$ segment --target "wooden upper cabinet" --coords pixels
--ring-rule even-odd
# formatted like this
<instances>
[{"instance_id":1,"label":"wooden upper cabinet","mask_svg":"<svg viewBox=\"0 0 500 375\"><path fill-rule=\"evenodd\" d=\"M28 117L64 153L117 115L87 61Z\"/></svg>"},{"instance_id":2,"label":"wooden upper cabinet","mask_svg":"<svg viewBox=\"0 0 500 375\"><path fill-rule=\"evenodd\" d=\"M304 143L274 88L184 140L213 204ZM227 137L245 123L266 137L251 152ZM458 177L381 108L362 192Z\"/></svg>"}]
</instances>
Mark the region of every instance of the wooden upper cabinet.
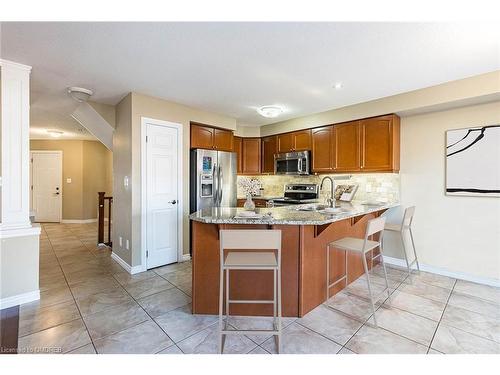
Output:
<instances>
[{"instance_id":1,"label":"wooden upper cabinet","mask_svg":"<svg viewBox=\"0 0 500 375\"><path fill-rule=\"evenodd\" d=\"M277 136L272 136L268 137L261 138L262 143L261 147L262 151L261 160L262 158L261 169L261 173L274 173L274 156L277 152Z\"/></svg>"},{"instance_id":2,"label":"wooden upper cabinet","mask_svg":"<svg viewBox=\"0 0 500 375\"><path fill-rule=\"evenodd\" d=\"M311 131L312 130L309 129L305 130L299 131L292 133L294 137L294 151L302 151L311 150L312 145L311 138Z\"/></svg>"},{"instance_id":3,"label":"wooden upper cabinet","mask_svg":"<svg viewBox=\"0 0 500 375\"><path fill-rule=\"evenodd\" d=\"M360 122L361 152L361 170L366 171L399 171L399 134L400 130L399 117L394 115L378 117L362 120Z\"/></svg>"},{"instance_id":4,"label":"wooden upper cabinet","mask_svg":"<svg viewBox=\"0 0 500 375\"><path fill-rule=\"evenodd\" d=\"M215 128L214 131L214 149L222 151L232 151L233 149L233 132L228 130L219 129Z\"/></svg>"},{"instance_id":5,"label":"wooden upper cabinet","mask_svg":"<svg viewBox=\"0 0 500 375\"><path fill-rule=\"evenodd\" d=\"M261 138L242 138L242 174L259 174L261 169L260 170L261 160Z\"/></svg>"},{"instance_id":6,"label":"wooden upper cabinet","mask_svg":"<svg viewBox=\"0 0 500 375\"><path fill-rule=\"evenodd\" d=\"M191 124L191 148L213 149L215 129L211 127Z\"/></svg>"},{"instance_id":7,"label":"wooden upper cabinet","mask_svg":"<svg viewBox=\"0 0 500 375\"><path fill-rule=\"evenodd\" d=\"M311 130L309 129L288 133L282 134L277 135L278 153L283 153L287 152L300 151L311 150Z\"/></svg>"},{"instance_id":8,"label":"wooden upper cabinet","mask_svg":"<svg viewBox=\"0 0 500 375\"><path fill-rule=\"evenodd\" d=\"M293 151L294 145L294 138L293 133L287 133L283 134L279 134L277 137L277 145L278 153L284 153Z\"/></svg>"},{"instance_id":9,"label":"wooden upper cabinet","mask_svg":"<svg viewBox=\"0 0 500 375\"><path fill-rule=\"evenodd\" d=\"M235 136L233 139L233 150L237 155L237 173L239 174L243 173L243 161L242 142L242 138L240 137Z\"/></svg>"},{"instance_id":10,"label":"wooden upper cabinet","mask_svg":"<svg viewBox=\"0 0 500 375\"><path fill-rule=\"evenodd\" d=\"M233 151L233 132L229 130L220 129L200 124L195 124L191 123L191 148L213 149L223 151Z\"/></svg>"},{"instance_id":11,"label":"wooden upper cabinet","mask_svg":"<svg viewBox=\"0 0 500 375\"><path fill-rule=\"evenodd\" d=\"M343 172L360 171L360 128L359 121L354 121L345 123L334 125L334 135L335 143L334 141L335 153L335 165L334 170L337 172Z\"/></svg>"},{"instance_id":12,"label":"wooden upper cabinet","mask_svg":"<svg viewBox=\"0 0 500 375\"><path fill-rule=\"evenodd\" d=\"M335 167L335 149L334 126L326 126L324 127L316 128L312 130L312 171L320 173L323 172L332 172Z\"/></svg>"}]
</instances>

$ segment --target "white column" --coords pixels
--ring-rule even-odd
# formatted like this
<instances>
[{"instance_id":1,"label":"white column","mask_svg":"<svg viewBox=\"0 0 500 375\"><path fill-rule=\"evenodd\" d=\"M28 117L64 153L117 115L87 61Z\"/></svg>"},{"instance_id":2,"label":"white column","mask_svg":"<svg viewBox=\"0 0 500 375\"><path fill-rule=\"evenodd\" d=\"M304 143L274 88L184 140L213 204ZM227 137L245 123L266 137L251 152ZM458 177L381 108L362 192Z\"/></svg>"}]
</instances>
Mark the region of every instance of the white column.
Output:
<instances>
[{"instance_id":1,"label":"white column","mask_svg":"<svg viewBox=\"0 0 500 375\"><path fill-rule=\"evenodd\" d=\"M0 236L26 229L31 228L29 216L29 113L30 108L29 95L29 88L31 67L5 60L0 60L1 78L1 196L1 211Z\"/></svg>"}]
</instances>

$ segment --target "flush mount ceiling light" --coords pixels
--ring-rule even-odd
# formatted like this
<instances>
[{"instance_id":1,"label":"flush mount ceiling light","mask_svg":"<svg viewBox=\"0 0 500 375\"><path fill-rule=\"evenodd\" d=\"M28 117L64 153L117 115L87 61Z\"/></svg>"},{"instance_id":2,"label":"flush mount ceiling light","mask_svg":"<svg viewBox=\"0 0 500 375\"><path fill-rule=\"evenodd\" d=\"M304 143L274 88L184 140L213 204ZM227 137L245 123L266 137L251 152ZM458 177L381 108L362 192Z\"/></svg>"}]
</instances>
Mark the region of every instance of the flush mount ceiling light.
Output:
<instances>
[{"instance_id":1,"label":"flush mount ceiling light","mask_svg":"<svg viewBox=\"0 0 500 375\"><path fill-rule=\"evenodd\" d=\"M334 84L333 87L334 89L339 90L343 88L343 86L342 82L338 82Z\"/></svg>"},{"instance_id":2,"label":"flush mount ceiling light","mask_svg":"<svg viewBox=\"0 0 500 375\"><path fill-rule=\"evenodd\" d=\"M48 132L51 137L57 138L61 137L64 133L64 132L56 130L47 130L47 134Z\"/></svg>"},{"instance_id":3,"label":"flush mount ceiling light","mask_svg":"<svg viewBox=\"0 0 500 375\"><path fill-rule=\"evenodd\" d=\"M71 97L78 102L85 102L93 95L93 91L91 90L79 87L68 87L68 92Z\"/></svg>"},{"instance_id":4,"label":"flush mount ceiling light","mask_svg":"<svg viewBox=\"0 0 500 375\"><path fill-rule=\"evenodd\" d=\"M278 116L282 113L283 113L283 108L282 108L278 106L264 106L257 109L257 112L264 117L269 118L274 118Z\"/></svg>"}]
</instances>

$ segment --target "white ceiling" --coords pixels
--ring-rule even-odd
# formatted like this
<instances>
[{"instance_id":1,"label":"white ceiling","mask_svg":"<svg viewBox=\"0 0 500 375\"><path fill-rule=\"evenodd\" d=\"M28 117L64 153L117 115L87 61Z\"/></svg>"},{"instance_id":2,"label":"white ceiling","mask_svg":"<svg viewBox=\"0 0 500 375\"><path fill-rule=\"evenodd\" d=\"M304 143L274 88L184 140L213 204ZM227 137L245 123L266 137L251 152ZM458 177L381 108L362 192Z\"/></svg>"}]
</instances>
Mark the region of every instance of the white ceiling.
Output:
<instances>
[{"instance_id":1,"label":"white ceiling","mask_svg":"<svg viewBox=\"0 0 500 375\"><path fill-rule=\"evenodd\" d=\"M67 86L82 86L95 90L92 100L114 105L131 90L235 117L241 125L261 125L396 94L500 69L500 32L497 24L395 23L106 23L3 23L1 30L1 57L32 66L32 127L41 129L60 128L75 131L80 126L68 116L77 105L66 96ZM256 113L255 107L276 104L284 106L286 112L276 119L265 119ZM345 87L337 92L331 86L339 80Z\"/></svg>"}]
</instances>

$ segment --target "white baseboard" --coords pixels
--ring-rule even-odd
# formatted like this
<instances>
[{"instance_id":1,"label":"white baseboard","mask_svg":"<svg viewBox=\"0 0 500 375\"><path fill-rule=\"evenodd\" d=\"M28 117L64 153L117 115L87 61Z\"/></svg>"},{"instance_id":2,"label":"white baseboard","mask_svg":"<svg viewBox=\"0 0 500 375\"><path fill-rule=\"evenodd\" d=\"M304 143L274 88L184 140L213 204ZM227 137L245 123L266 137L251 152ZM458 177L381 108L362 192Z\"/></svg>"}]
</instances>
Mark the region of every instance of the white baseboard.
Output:
<instances>
[{"instance_id":1,"label":"white baseboard","mask_svg":"<svg viewBox=\"0 0 500 375\"><path fill-rule=\"evenodd\" d=\"M191 258L190 254L183 254L181 260L181 262L183 262L191 260Z\"/></svg>"},{"instance_id":2,"label":"white baseboard","mask_svg":"<svg viewBox=\"0 0 500 375\"><path fill-rule=\"evenodd\" d=\"M0 310L3 309L35 301L40 299L40 292L41 291L37 290L35 291L29 292L0 299Z\"/></svg>"},{"instance_id":3,"label":"white baseboard","mask_svg":"<svg viewBox=\"0 0 500 375\"><path fill-rule=\"evenodd\" d=\"M81 220L65 219L61 220L61 223L64 224L82 224L93 223L97 222L98 219L96 218L92 219L85 219Z\"/></svg>"},{"instance_id":4,"label":"white baseboard","mask_svg":"<svg viewBox=\"0 0 500 375\"><path fill-rule=\"evenodd\" d=\"M142 265L132 267L114 252L112 252L111 257L130 274L134 274L146 271Z\"/></svg>"},{"instance_id":5,"label":"white baseboard","mask_svg":"<svg viewBox=\"0 0 500 375\"><path fill-rule=\"evenodd\" d=\"M480 284L492 286L496 287L500 287L500 280L498 279L483 277L476 276L460 272L451 271L443 268L427 265L420 263L420 270L426 272L432 273L453 278L472 282ZM406 268L406 263L403 259L385 256L384 257L384 261L389 264L401 267ZM416 268L415 264L413 267Z\"/></svg>"}]
</instances>

